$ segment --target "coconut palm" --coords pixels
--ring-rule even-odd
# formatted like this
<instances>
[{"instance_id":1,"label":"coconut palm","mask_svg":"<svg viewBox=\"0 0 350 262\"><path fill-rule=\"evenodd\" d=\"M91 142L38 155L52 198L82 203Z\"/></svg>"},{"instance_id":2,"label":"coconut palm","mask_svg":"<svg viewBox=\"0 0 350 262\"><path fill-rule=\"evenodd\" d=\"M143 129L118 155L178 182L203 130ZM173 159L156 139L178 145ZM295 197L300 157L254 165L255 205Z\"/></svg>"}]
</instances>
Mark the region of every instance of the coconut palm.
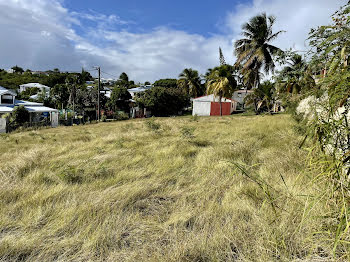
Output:
<instances>
[{"instance_id":1,"label":"coconut palm","mask_svg":"<svg viewBox=\"0 0 350 262\"><path fill-rule=\"evenodd\" d=\"M202 86L198 71L190 68L188 69L184 69L182 73L179 75L178 86L183 89L186 93L192 97L197 97L203 94L204 93L203 86Z\"/></svg>"},{"instance_id":2,"label":"coconut palm","mask_svg":"<svg viewBox=\"0 0 350 262\"><path fill-rule=\"evenodd\" d=\"M295 94L300 93L302 89L309 89L315 87L315 82L312 76L312 73L306 62L303 59L301 55L293 53L287 62L287 66L286 66L281 70L277 79L279 83L279 91Z\"/></svg>"},{"instance_id":3,"label":"coconut palm","mask_svg":"<svg viewBox=\"0 0 350 262\"><path fill-rule=\"evenodd\" d=\"M270 114L271 112L271 105L273 104L274 100L275 87L274 83L273 83L269 81L265 81L260 85L256 88L254 88L252 92L248 95L245 98L245 103L249 105L249 104L253 104L256 114L257 114L263 110L263 108L267 108L266 109Z\"/></svg>"},{"instance_id":4,"label":"coconut palm","mask_svg":"<svg viewBox=\"0 0 350 262\"><path fill-rule=\"evenodd\" d=\"M272 29L275 19L273 16L267 16L265 12L250 19L250 21L242 26L243 31L242 33L245 38L237 40L234 45L235 47L235 55L237 56L237 60L236 64L242 64L242 72L251 83L251 87L257 87L260 81L259 72L262 68L266 73L273 72L275 68L274 58L279 52L283 52L279 48L270 44L270 42L277 38L282 31L278 31L277 33L273 33Z\"/></svg>"},{"instance_id":5,"label":"coconut palm","mask_svg":"<svg viewBox=\"0 0 350 262\"><path fill-rule=\"evenodd\" d=\"M237 88L237 83L234 77L233 72L233 67L229 65L222 65L222 66L212 69L210 75L208 76L206 86L207 84L207 94L214 94L214 97L219 97L220 109L220 115L222 115L222 98L231 98L233 94L233 93Z\"/></svg>"}]
</instances>

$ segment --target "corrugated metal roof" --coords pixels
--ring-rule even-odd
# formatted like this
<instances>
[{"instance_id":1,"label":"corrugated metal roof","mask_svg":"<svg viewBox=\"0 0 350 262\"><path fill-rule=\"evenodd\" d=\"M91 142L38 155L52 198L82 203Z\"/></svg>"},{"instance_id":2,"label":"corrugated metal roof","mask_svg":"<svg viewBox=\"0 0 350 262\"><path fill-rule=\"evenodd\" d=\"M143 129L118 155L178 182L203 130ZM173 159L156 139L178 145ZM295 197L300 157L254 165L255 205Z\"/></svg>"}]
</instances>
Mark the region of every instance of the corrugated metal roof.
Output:
<instances>
[{"instance_id":1,"label":"corrugated metal roof","mask_svg":"<svg viewBox=\"0 0 350 262\"><path fill-rule=\"evenodd\" d=\"M43 112L58 112L58 110L43 106L25 106L26 109L30 112L40 112L38 113Z\"/></svg>"},{"instance_id":2,"label":"corrugated metal roof","mask_svg":"<svg viewBox=\"0 0 350 262\"><path fill-rule=\"evenodd\" d=\"M209 95L208 95L200 97L193 99L193 101L200 102L218 102L220 101L218 96L216 97L215 98L213 94ZM235 100L224 98L222 98L221 102L231 102Z\"/></svg>"},{"instance_id":3,"label":"corrugated metal roof","mask_svg":"<svg viewBox=\"0 0 350 262\"><path fill-rule=\"evenodd\" d=\"M39 83L30 83L26 84L20 85L20 87L31 88L35 87L39 88L43 89L42 88L46 89L50 89L50 87L43 85Z\"/></svg>"},{"instance_id":4,"label":"corrugated metal roof","mask_svg":"<svg viewBox=\"0 0 350 262\"><path fill-rule=\"evenodd\" d=\"M16 96L16 93L13 91L7 89L1 86L0 87L0 95L6 94L10 94L11 95Z\"/></svg>"}]
</instances>

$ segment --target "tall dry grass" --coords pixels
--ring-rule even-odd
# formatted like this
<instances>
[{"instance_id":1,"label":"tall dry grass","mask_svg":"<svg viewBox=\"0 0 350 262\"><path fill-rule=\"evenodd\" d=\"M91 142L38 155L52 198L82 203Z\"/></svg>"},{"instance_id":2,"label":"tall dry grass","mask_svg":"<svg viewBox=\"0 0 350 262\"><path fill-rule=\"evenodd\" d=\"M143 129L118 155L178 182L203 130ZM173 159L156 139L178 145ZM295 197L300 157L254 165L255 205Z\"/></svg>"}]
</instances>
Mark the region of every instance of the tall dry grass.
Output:
<instances>
[{"instance_id":1,"label":"tall dry grass","mask_svg":"<svg viewBox=\"0 0 350 262\"><path fill-rule=\"evenodd\" d=\"M307 160L308 151L298 147L304 137L294 132L294 121L287 115L245 117L241 116L193 119L188 117L130 121L42 130L0 136L0 260L5 261L293 261L332 260L332 249L317 233L322 226L324 204L313 198L319 190L312 181L318 170L309 167Z\"/></svg>"}]
</instances>

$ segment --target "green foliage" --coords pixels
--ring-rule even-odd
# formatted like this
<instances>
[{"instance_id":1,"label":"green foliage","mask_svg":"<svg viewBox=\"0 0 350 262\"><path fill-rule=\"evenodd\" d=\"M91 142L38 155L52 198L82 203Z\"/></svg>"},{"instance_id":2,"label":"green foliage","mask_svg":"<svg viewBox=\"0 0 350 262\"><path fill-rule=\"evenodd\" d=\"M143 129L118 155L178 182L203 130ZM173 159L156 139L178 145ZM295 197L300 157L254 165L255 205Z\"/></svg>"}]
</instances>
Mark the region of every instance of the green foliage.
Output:
<instances>
[{"instance_id":1,"label":"green foliage","mask_svg":"<svg viewBox=\"0 0 350 262\"><path fill-rule=\"evenodd\" d=\"M240 39L235 42L235 53L237 57L236 65L242 67L242 73L245 79L245 82L250 88L257 87L261 80L260 70L263 69L265 73L273 72L275 67L274 58L282 52L279 48L270 44L275 39L284 31L279 31L274 34L272 28L275 22L275 17L266 15L265 12L250 19L250 21L242 26L244 39Z\"/></svg>"},{"instance_id":2,"label":"green foliage","mask_svg":"<svg viewBox=\"0 0 350 262\"><path fill-rule=\"evenodd\" d=\"M21 125L29 121L29 113L23 105L21 105L16 107L15 107L12 113L12 121L16 124Z\"/></svg>"},{"instance_id":3,"label":"green foliage","mask_svg":"<svg viewBox=\"0 0 350 262\"><path fill-rule=\"evenodd\" d=\"M156 122L154 117L147 119L145 122L146 127L150 130L153 131L158 131L161 127L160 123Z\"/></svg>"},{"instance_id":4,"label":"green foliage","mask_svg":"<svg viewBox=\"0 0 350 262\"><path fill-rule=\"evenodd\" d=\"M10 69L14 70L14 73L23 73L24 72L23 68L19 67L17 65L13 67Z\"/></svg>"},{"instance_id":5,"label":"green foliage","mask_svg":"<svg viewBox=\"0 0 350 262\"><path fill-rule=\"evenodd\" d=\"M281 70L275 78L277 83L279 93L290 93L293 95L308 92L317 86L315 82L312 75L311 68L302 57L302 56L294 52L290 51L286 51L280 56L281 61L280 62L287 65Z\"/></svg>"},{"instance_id":6,"label":"green foliage","mask_svg":"<svg viewBox=\"0 0 350 262\"><path fill-rule=\"evenodd\" d=\"M254 106L255 112L258 114L262 112L266 111L271 113L271 107L273 106L275 90L275 84L269 81L264 81L263 83L258 86L259 87L252 90L253 92L249 94L245 97L245 103L248 105L253 104Z\"/></svg>"},{"instance_id":7,"label":"green foliage","mask_svg":"<svg viewBox=\"0 0 350 262\"><path fill-rule=\"evenodd\" d=\"M154 86L160 87L171 88L177 88L177 79L160 79L154 82Z\"/></svg>"},{"instance_id":8,"label":"green foliage","mask_svg":"<svg viewBox=\"0 0 350 262\"><path fill-rule=\"evenodd\" d=\"M212 69L210 74L207 78L207 94L214 94L215 97L219 97L220 107L220 115L222 115L221 99L224 98L231 98L234 92L237 88L237 83L233 75L233 67L229 65L222 65L222 66Z\"/></svg>"},{"instance_id":9,"label":"green foliage","mask_svg":"<svg viewBox=\"0 0 350 262\"><path fill-rule=\"evenodd\" d=\"M108 102L107 101L107 105L111 110L116 111L120 110L128 113L129 111L129 101L131 98L131 96L126 87L116 87L114 88L113 88L111 96Z\"/></svg>"},{"instance_id":10,"label":"green foliage","mask_svg":"<svg viewBox=\"0 0 350 262\"><path fill-rule=\"evenodd\" d=\"M183 91L179 89L159 87L154 87L142 93L138 94L135 98L138 105L142 108L146 108L151 111L153 116L163 116L178 115L180 111L182 111L189 103L189 98Z\"/></svg>"},{"instance_id":11,"label":"green foliage","mask_svg":"<svg viewBox=\"0 0 350 262\"><path fill-rule=\"evenodd\" d=\"M115 112L113 117L115 118L113 119L120 120L125 120L129 119L129 114L125 112L121 111L116 111L118 112Z\"/></svg>"},{"instance_id":12,"label":"green foliage","mask_svg":"<svg viewBox=\"0 0 350 262\"><path fill-rule=\"evenodd\" d=\"M205 87L201 84L201 79L200 79L198 71L190 68L188 69L184 69L182 73L179 75L179 79L177 83L178 87L182 89L185 93L194 98L203 95L205 91Z\"/></svg>"}]
</instances>

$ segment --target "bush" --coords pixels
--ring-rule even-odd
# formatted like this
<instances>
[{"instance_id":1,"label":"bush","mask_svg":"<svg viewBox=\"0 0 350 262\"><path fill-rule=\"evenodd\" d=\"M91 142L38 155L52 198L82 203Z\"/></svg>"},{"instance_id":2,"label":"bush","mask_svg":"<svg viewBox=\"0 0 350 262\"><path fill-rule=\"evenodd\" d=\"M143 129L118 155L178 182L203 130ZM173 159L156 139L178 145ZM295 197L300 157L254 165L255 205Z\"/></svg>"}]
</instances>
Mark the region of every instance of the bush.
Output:
<instances>
[{"instance_id":1,"label":"bush","mask_svg":"<svg viewBox=\"0 0 350 262\"><path fill-rule=\"evenodd\" d=\"M15 124L22 125L27 122L29 122L30 118L30 117L29 113L23 105L22 105L15 107L12 114L12 120Z\"/></svg>"},{"instance_id":2,"label":"bush","mask_svg":"<svg viewBox=\"0 0 350 262\"><path fill-rule=\"evenodd\" d=\"M146 127L150 130L155 131L159 130L161 126L159 122L158 124L153 117L151 118L146 120L145 123Z\"/></svg>"}]
</instances>

